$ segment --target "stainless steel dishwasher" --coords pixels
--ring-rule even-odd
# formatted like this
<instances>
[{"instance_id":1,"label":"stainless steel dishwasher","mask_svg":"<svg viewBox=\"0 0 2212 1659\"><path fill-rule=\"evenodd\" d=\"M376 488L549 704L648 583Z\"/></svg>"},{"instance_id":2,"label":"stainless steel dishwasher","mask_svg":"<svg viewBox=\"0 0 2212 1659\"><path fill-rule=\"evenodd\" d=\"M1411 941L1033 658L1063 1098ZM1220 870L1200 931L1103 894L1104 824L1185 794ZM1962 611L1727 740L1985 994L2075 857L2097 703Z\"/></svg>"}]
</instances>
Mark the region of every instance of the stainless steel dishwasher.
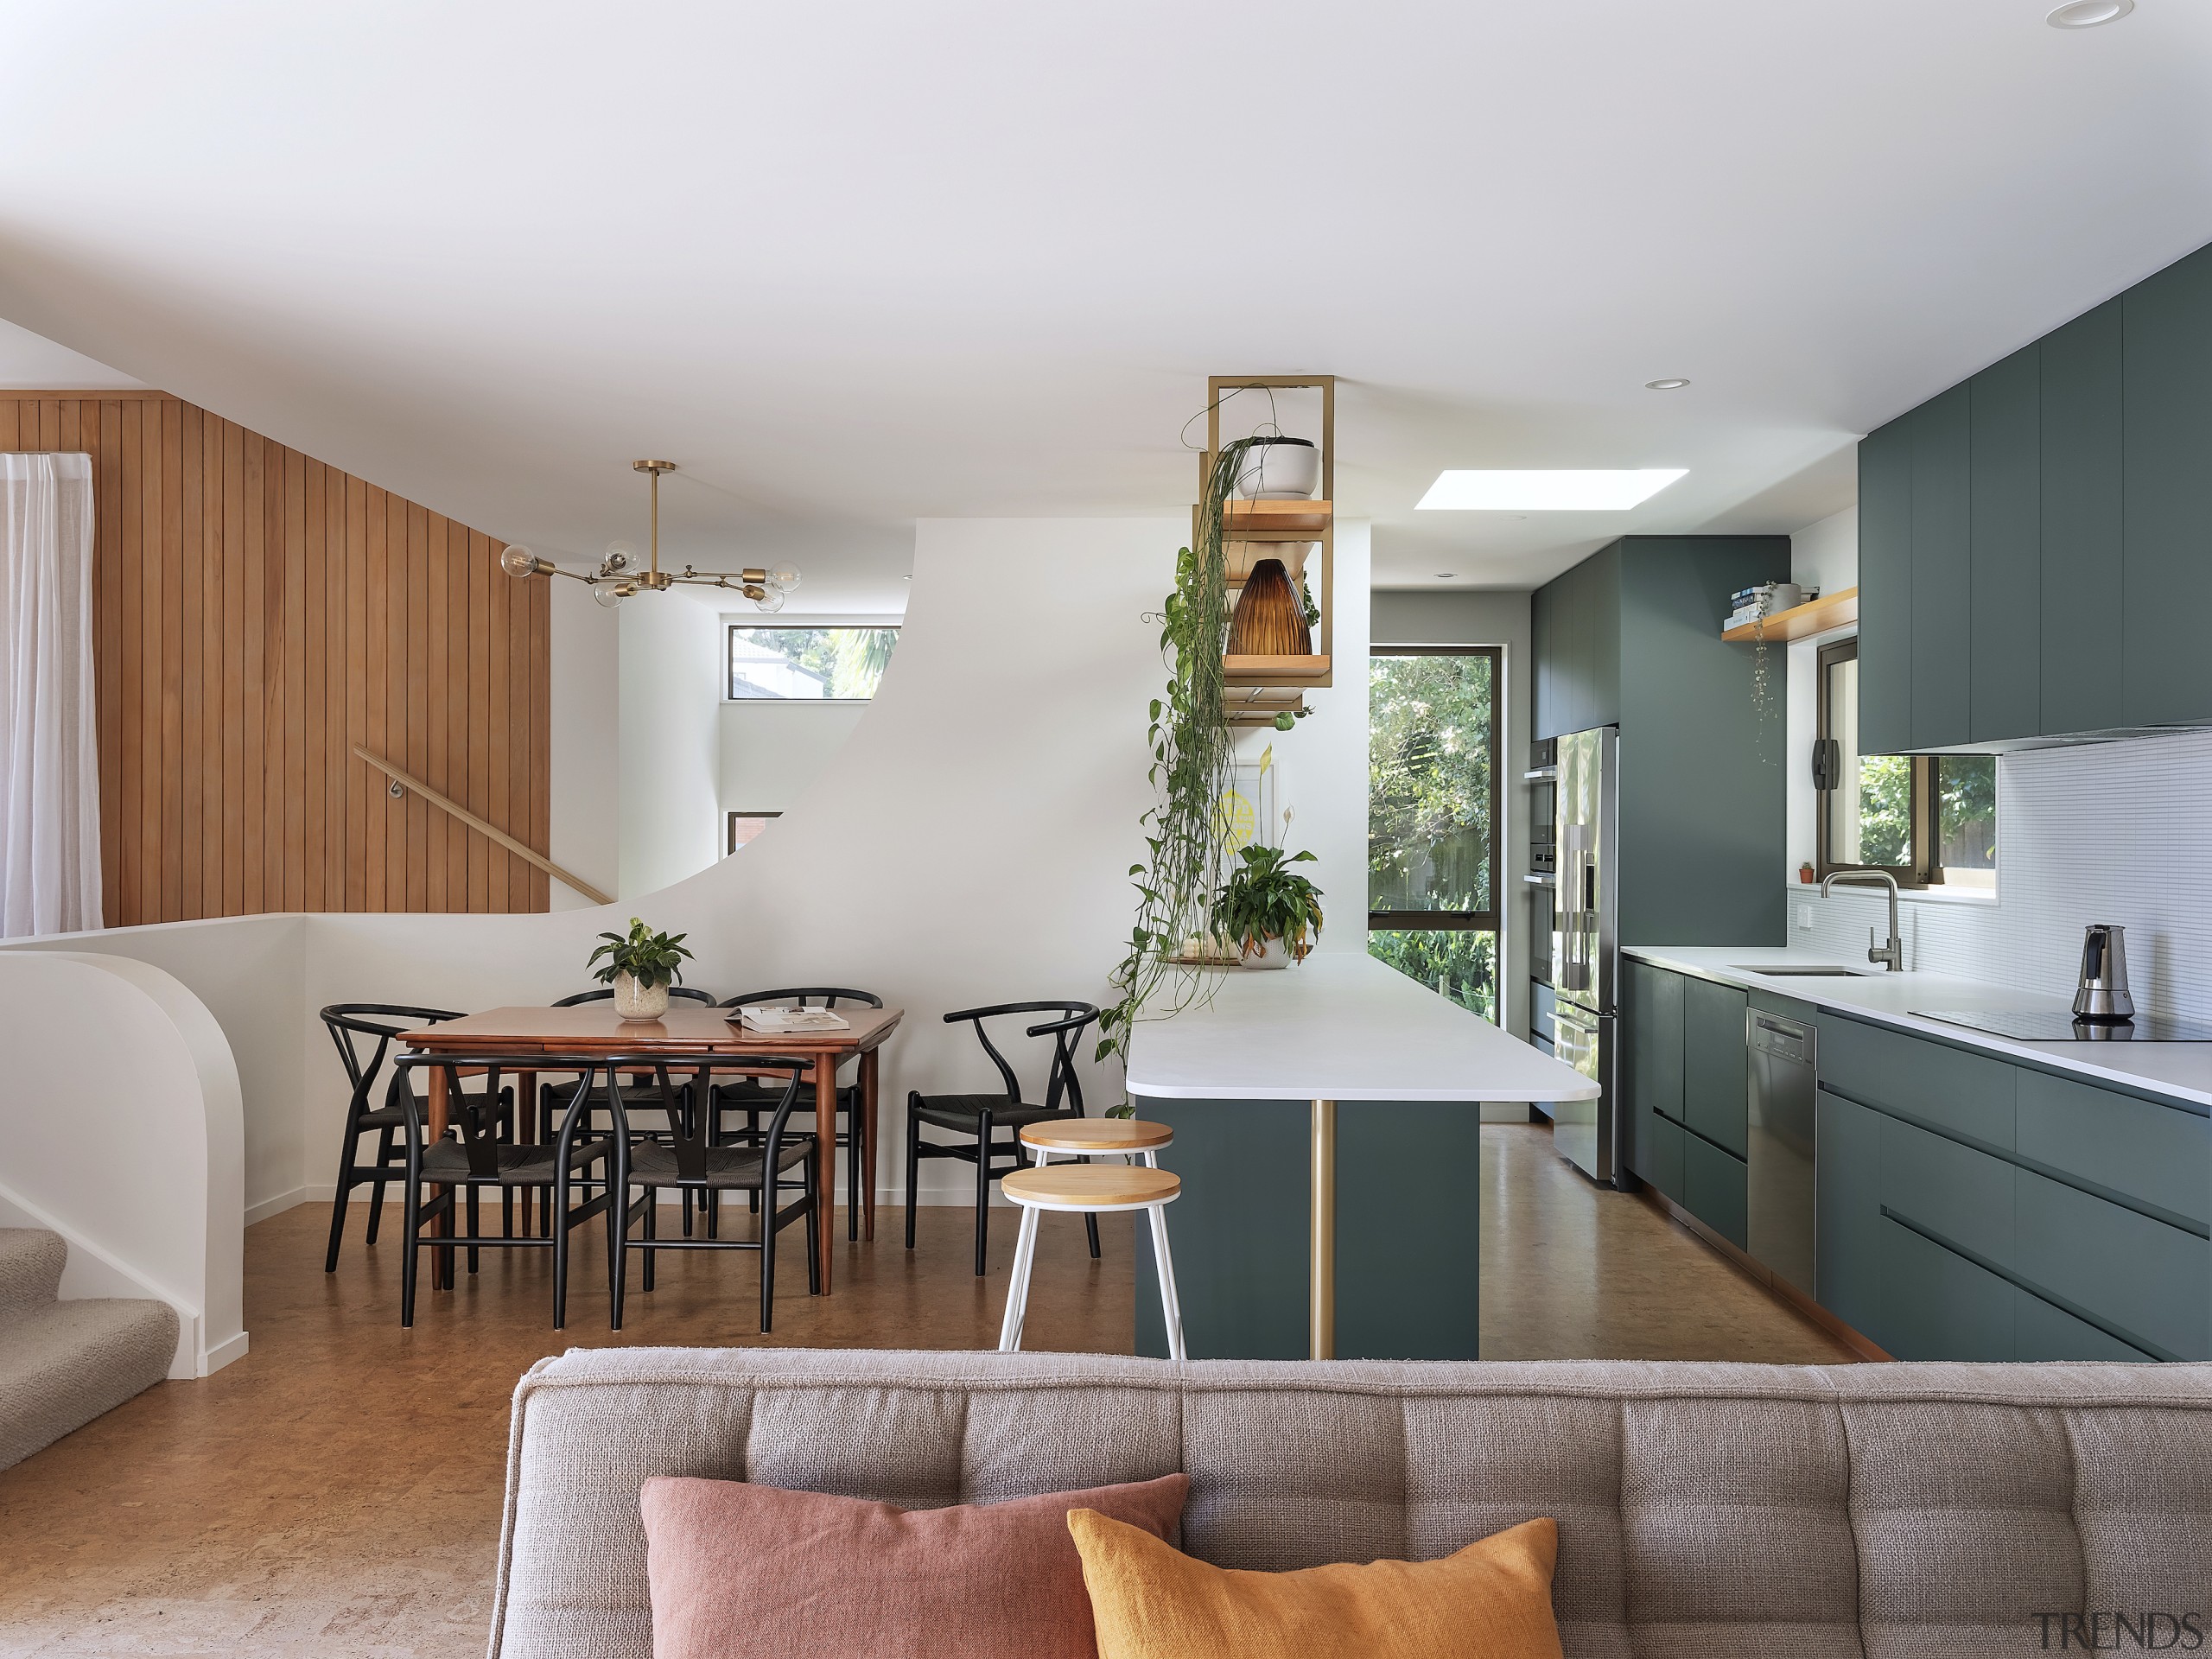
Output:
<instances>
[{"instance_id":1,"label":"stainless steel dishwasher","mask_svg":"<svg viewBox=\"0 0 2212 1659\"><path fill-rule=\"evenodd\" d=\"M1815 1292L1815 1150L1816 1033L1815 1027L1753 1007L1747 1014L1748 1072L1748 1246L1751 1255L1809 1296Z\"/></svg>"}]
</instances>

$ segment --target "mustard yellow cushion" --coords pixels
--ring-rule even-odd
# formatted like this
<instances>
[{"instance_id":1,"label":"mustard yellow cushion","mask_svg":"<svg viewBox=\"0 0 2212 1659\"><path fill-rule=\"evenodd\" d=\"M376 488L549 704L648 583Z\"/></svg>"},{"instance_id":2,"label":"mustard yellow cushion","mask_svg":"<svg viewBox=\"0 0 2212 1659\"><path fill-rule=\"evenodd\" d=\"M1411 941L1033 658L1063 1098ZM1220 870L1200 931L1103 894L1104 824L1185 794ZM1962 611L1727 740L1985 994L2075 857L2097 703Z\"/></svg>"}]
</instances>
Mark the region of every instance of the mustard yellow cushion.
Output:
<instances>
[{"instance_id":1,"label":"mustard yellow cushion","mask_svg":"<svg viewBox=\"0 0 2212 1659\"><path fill-rule=\"evenodd\" d=\"M1310 1659L1318 1655L1354 1655L1368 1659L1560 1659L1561 1649L1549 1599L1558 1531L1552 1519L1530 1520L1432 1562L1378 1561L1365 1565L1336 1564L1279 1573L1219 1568L1185 1555L1152 1534L1086 1509L1067 1513L1094 1615L1100 1659Z\"/></svg>"}]
</instances>

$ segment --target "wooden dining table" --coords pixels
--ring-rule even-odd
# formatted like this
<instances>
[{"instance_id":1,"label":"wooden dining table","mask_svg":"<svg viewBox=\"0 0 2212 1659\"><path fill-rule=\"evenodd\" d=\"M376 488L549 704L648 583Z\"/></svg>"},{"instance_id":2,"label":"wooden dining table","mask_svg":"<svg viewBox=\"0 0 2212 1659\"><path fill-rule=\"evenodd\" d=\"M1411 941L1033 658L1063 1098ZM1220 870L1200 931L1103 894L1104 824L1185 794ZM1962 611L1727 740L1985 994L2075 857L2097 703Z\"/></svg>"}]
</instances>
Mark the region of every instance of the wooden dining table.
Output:
<instances>
[{"instance_id":1,"label":"wooden dining table","mask_svg":"<svg viewBox=\"0 0 2212 1659\"><path fill-rule=\"evenodd\" d=\"M808 1062L813 1090L819 1200L813 1220L820 1246L822 1293L832 1287L837 1071L843 1060L857 1056L861 1096L857 1128L868 1155L861 1201L863 1236L874 1239L875 1216L879 1050L904 1017L901 1009L839 1008L848 1028L779 1034L745 1030L729 1016L736 1011L677 1001L657 1021L624 1020L607 1001L565 1007L512 1007L490 1009L402 1033L398 1040L415 1053L452 1057L543 1055L552 1073L615 1054L666 1057L672 1065L712 1059L719 1069L741 1073L746 1058L787 1058ZM429 1139L442 1139L448 1123L448 1074L443 1067L430 1067L427 1116ZM516 1070L517 1135L535 1135L537 1075Z\"/></svg>"}]
</instances>

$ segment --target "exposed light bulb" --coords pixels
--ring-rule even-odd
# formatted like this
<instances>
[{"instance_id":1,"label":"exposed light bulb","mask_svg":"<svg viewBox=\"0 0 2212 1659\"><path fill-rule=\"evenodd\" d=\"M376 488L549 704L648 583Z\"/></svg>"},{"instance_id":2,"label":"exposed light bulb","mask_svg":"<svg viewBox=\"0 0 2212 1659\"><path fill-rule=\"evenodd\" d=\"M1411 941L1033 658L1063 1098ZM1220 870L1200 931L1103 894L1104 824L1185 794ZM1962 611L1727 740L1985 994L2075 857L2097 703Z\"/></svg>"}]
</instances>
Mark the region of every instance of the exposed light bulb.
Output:
<instances>
[{"instance_id":1,"label":"exposed light bulb","mask_svg":"<svg viewBox=\"0 0 2212 1659\"><path fill-rule=\"evenodd\" d=\"M538 572L542 563L528 547L511 543L502 552L499 562L504 572L517 578L526 578Z\"/></svg>"},{"instance_id":2,"label":"exposed light bulb","mask_svg":"<svg viewBox=\"0 0 2212 1659\"><path fill-rule=\"evenodd\" d=\"M787 590L794 588L800 584L801 577L798 569L788 565L783 565L772 569L769 573L769 579L779 588Z\"/></svg>"},{"instance_id":3,"label":"exposed light bulb","mask_svg":"<svg viewBox=\"0 0 2212 1659\"><path fill-rule=\"evenodd\" d=\"M593 587L593 595L595 602L602 607L615 609L629 590L620 584L596 583Z\"/></svg>"},{"instance_id":4,"label":"exposed light bulb","mask_svg":"<svg viewBox=\"0 0 2212 1659\"><path fill-rule=\"evenodd\" d=\"M754 601L759 611L771 613L780 611L785 606L785 595L779 588L766 587Z\"/></svg>"},{"instance_id":5,"label":"exposed light bulb","mask_svg":"<svg viewBox=\"0 0 2212 1659\"><path fill-rule=\"evenodd\" d=\"M637 548L626 541L618 540L607 543L601 568L612 570L627 569L636 558Z\"/></svg>"}]
</instances>

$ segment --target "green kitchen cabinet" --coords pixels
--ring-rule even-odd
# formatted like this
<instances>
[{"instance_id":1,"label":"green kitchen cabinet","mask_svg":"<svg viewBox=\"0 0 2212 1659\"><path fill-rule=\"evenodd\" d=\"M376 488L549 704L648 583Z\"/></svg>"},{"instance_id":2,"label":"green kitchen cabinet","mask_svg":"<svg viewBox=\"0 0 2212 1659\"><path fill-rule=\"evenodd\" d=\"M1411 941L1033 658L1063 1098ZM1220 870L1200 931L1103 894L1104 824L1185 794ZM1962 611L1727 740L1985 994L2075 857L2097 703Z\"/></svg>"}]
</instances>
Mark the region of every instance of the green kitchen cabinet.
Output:
<instances>
[{"instance_id":1,"label":"green kitchen cabinet","mask_svg":"<svg viewBox=\"0 0 2212 1659\"><path fill-rule=\"evenodd\" d=\"M2212 518L2204 513L2202 478L2212 448L2212 248L2201 249L1866 435L1859 445L1859 750L1867 754L1988 749L2212 721L2212 654L2202 649L2197 619L2212 608Z\"/></svg>"},{"instance_id":2,"label":"green kitchen cabinet","mask_svg":"<svg viewBox=\"0 0 2212 1659\"><path fill-rule=\"evenodd\" d=\"M1746 1047L1747 995L1742 990L1698 978L1683 982L1683 1123L1740 1160L1748 1154L1748 1061Z\"/></svg>"},{"instance_id":3,"label":"green kitchen cabinet","mask_svg":"<svg viewBox=\"0 0 2212 1659\"><path fill-rule=\"evenodd\" d=\"M1624 944L1771 945L1783 938L1785 894L1772 875L1786 856L1779 657L1770 662L1770 688L1764 704L1756 694L1752 651L1719 638L1734 591L1789 577L1790 548L1786 536L1627 537L1604 547L1537 590L1532 600L1537 737L1618 725L1620 844L1612 861L1618 887L1619 937Z\"/></svg>"},{"instance_id":4,"label":"green kitchen cabinet","mask_svg":"<svg viewBox=\"0 0 2212 1659\"><path fill-rule=\"evenodd\" d=\"M2039 350L2041 447L2037 499L2041 521L2040 731L2047 734L2094 732L2124 724L2122 555L2124 435L2122 306L2113 300L2046 336Z\"/></svg>"},{"instance_id":5,"label":"green kitchen cabinet","mask_svg":"<svg viewBox=\"0 0 2212 1659\"><path fill-rule=\"evenodd\" d=\"M1882 1211L1959 1253L2005 1272L2015 1266L2014 1198L2016 1166L2007 1160L1891 1116L1881 1122L1880 1198Z\"/></svg>"},{"instance_id":6,"label":"green kitchen cabinet","mask_svg":"<svg viewBox=\"0 0 2212 1659\"><path fill-rule=\"evenodd\" d=\"M2018 1170L2018 1274L2026 1286L2075 1310L2110 1333L2163 1359L2212 1359L2212 1241L2030 1170Z\"/></svg>"},{"instance_id":7,"label":"green kitchen cabinet","mask_svg":"<svg viewBox=\"0 0 2212 1659\"><path fill-rule=\"evenodd\" d=\"M2197 1109L2134 1097L2069 1078L2019 1068L2017 1071L2017 1152L2024 1165L2059 1172L2101 1193L2182 1229L2203 1233L2212 1225L2212 1121Z\"/></svg>"},{"instance_id":8,"label":"green kitchen cabinet","mask_svg":"<svg viewBox=\"0 0 2212 1659\"><path fill-rule=\"evenodd\" d=\"M2203 647L2202 619L2212 607L2212 523L2205 511L2205 477L2212 461L2212 258L2200 253L2157 273L2122 295L2124 472L2120 590L2124 720L2130 726L2185 723L2212 719L2212 670Z\"/></svg>"},{"instance_id":9,"label":"green kitchen cabinet","mask_svg":"<svg viewBox=\"0 0 2212 1659\"><path fill-rule=\"evenodd\" d=\"M1963 384L1933 399L1917 412L1912 434L1911 556L1911 604L1916 623L1910 645L1910 746L1918 751L1963 744L1970 740L1970 652L1962 648L1962 622L1973 613L1971 511L1971 386Z\"/></svg>"},{"instance_id":10,"label":"green kitchen cabinet","mask_svg":"<svg viewBox=\"0 0 2212 1659\"><path fill-rule=\"evenodd\" d=\"M1821 1022L1818 1071L1821 1086L1853 1101L1987 1149L2009 1153L2015 1139L2015 1067L1991 1057L1859 1020L1837 1017Z\"/></svg>"},{"instance_id":11,"label":"green kitchen cabinet","mask_svg":"<svg viewBox=\"0 0 2212 1659\"><path fill-rule=\"evenodd\" d=\"M1974 376L1971 388L1969 603L1966 607L1971 740L1976 744L2031 738L2040 731L2041 528L2039 510L2041 449L2040 346L2032 345Z\"/></svg>"},{"instance_id":12,"label":"green kitchen cabinet","mask_svg":"<svg viewBox=\"0 0 2212 1659\"><path fill-rule=\"evenodd\" d=\"M1916 417L1910 413L1870 433L1859 445L1859 742L1862 753L1897 753L1911 747L1913 639L1915 628L1912 584L1913 440Z\"/></svg>"},{"instance_id":13,"label":"green kitchen cabinet","mask_svg":"<svg viewBox=\"0 0 2212 1659\"><path fill-rule=\"evenodd\" d=\"M1881 1344L1882 1217L1880 1198L1880 1133L1884 1117L1870 1109L1822 1090L1815 1097L1815 1251L1817 1300L1849 1325Z\"/></svg>"},{"instance_id":14,"label":"green kitchen cabinet","mask_svg":"<svg viewBox=\"0 0 2212 1659\"><path fill-rule=\"evenodd\" d=\"M2031 1294L2022 1294L2016 1300L2015 1358L2024 1362L2070 1361L2147 1362L2157 1357Z\"/></svg>"},{"instance_id":15,"label":"green kitchen cabinet","mask_svg":"<svg viewBox=\"0 0 2212 1659\"><path fill-rule=\"evenodd\" d=\"M1874 1339L1896 1358L1919 1360L2008 1361L2014 1357L2017 1345L2017 1305L2020 1294L2014 1284L1885 1214L1881 1230L1881 1312Z\"/></svg>"},{"instance_id":16,"label":"green kitchen cabinet","mask_svg":"<svg viewBox=\"0 0 2212 1659\"><path fill-rule=\"evenodd\" d=\"M1745 1161L1696 1134L1685 1132L1683 1139L1682 1204L1691 1213L1739 1249L1747 1247L1747 1170Z\"/></svg>"},{"instance_id":17,"label":"green kitchen cabinet","mask_svg":"<svg viewBox=\"0 0 2212 1659\"><path fill-rule=\"evenodd\" d=\"M1624 1071L1634 1135L1628 1160L1630 1169L1639 1177L1678 1203L1682 1198L1682 976L1632 959L1623 962L1622 1025L1627 1062Z\"/></svg>"}]
</instances>

